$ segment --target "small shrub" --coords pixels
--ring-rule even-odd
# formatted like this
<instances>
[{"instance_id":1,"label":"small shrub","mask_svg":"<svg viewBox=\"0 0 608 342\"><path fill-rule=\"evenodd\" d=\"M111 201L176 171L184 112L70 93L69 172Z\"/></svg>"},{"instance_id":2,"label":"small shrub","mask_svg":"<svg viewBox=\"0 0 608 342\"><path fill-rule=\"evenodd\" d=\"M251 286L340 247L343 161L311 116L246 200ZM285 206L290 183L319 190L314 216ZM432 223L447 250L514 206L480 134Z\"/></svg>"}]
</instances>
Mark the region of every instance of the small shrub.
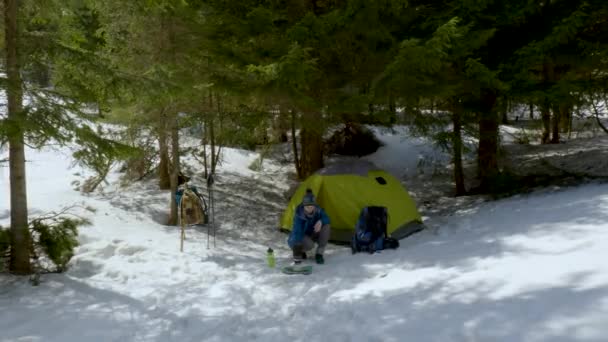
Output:
<instances>
[{"instance_id":1,"label":"small shrub","mask_svg":"<svg viewBox=\"0 0 608 342\"><path fill-rule=\"evenodd\" d=\"M36 273L43 272L62 272L67 270L67 266L74 254L74 250L78 245L78 227L91 223L85 219L56 216L45 217L32 220L29 224L31 235L31 248L30 252L34 269ZM7 265L10 253L10 230L0 226L0 272L4 272L8 269Z\"/></svg>"},{"instance_id":2,"label":"small shrub","mask_svg":"<svg viewBox=\"0 0 608 342\"><path fill-rule=\"evenodd\" d=\"M78 245L78 227L83 225L90 224L88 220L65 217L54 217L48 218L36 219L30 222L30 228L32 232L33 249L32 254L39 267L51 271L62 272L66 270L69 262L74 254L74 250ZM47 266L52 266L53 271Z\"/></svg>"},{"instance_id":3,"label":"small shrub","mask_svg":"<svg viewBox=\"0 0 608 342\"><path fill-rule=\"evenodd\" d=\"M530 144L531 141L529 135L527 134L517 134L515 138L515 142L518 144L526 145Z\"/></svg>"}]
</instances>

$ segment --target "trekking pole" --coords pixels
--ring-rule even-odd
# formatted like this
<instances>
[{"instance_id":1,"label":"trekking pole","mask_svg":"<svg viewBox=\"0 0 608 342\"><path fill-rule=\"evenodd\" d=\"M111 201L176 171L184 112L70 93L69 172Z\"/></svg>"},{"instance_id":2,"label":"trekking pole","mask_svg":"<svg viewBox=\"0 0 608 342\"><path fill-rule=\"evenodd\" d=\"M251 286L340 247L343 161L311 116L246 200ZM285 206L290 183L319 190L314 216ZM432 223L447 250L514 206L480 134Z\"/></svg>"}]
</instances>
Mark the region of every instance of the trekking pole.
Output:
<instances>
[{"instance_id":1,"label":"trekking pole","mask_svg":"<svg viewBox=\"0 0 608 342\"><path fill-rule=\"evenodd\" d=\"M185 237L185 225L183 221L183 220L179 219L181 220L181 226L180 243L180 252L183 252L183 249Z\"/></svg>"},{"instance_id":2,"label":"trekking pole","mask_svg":"<svg viewBox=\"0 0 608 342\"><path fill-rule=\"evenodd\" d=\"M185 236L185 228L182 209L181 200L183 197L183 193L178 203L178 209L177 211L178 221L180 225L180 252L183 252L183 248Z\"/></svg>"},{"instance_id":3,"label":"trekking pole","mask_svg":"<svg viewBox=\"0 0 608 342\"><path fill-rule=\"evenodd\" d=\"M212 212L212 221L213 237L213 241L214 249L216 246L216 233L215 216L214 210L215 206L214 201L212 203L212 208L211 206Z\"/></svg>"},{"instance_id":4,"label":"trekking pole","mask_svg":"<svg viewBox=\"0 0 608 342\"><path fill-rule=\"evenodd\" d=\"M210 201L211 213L211 218L210 220L213 238L213 244L215 248L216 246L216 234L215 223L214 202L213 192L214 178L213 173L209 175L208 180L208 185Z\"/></svg>"},{"instance_id":5,"label":"trekking pole","mask_svg":"<svg viewBox=\"0 0 608 342\"><path fill-rule=\"evenodd\" d=\"M209 179L210 175L208 175L207 180L207 188L209 200L209 204L210 208L212 204L211 194L211 190L209 186ZM207 247L209 250L210 232L210 226L209 226L211 223L211 216L207 225Z\"/></svg>"},{"instance_id":6,"label":"trekking pole","mask_svg":"<svg viewBox=\"0 0 608 342\"><path fill-rule=\"evenodd\" d=\"M212 190L213 178L212 173L209 173L209 174L207 178L207 187L209 199L209 204L211 211L211 213L209 223L207 226L208 239L207 240L207 248L211 247L210 246L210 236L211 232L210 231L212 228L211 229L210 225L213 226L213 197Z\"/></svg>"}]
</instances>

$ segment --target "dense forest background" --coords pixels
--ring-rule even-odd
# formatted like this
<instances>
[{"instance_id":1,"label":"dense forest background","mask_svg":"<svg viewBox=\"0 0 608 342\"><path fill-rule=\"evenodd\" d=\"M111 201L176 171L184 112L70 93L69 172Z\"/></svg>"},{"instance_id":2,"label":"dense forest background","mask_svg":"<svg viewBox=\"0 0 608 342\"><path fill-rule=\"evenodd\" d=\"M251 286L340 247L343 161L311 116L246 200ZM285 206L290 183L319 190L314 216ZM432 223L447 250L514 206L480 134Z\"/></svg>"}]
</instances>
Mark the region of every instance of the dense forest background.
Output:
<instances>
[{"instance_id":1,"label":"dense forest background","mask_svg":"<svg viewBox=\"0 0 608 342\"><path fill-rule=\"evenodd\" d=\"M32 236L28 219L25 146L41 147L47 144L78 144L75 160L95 171L84 190L93 192L116 163L122 163L131 181L154 174L161 189L177 189L181 155L188 152L179 145L180 130L187 127L200 133L202 151L196 156L204 161L204 176L213 175L223 145L254 149L287 142L292 146L294 171L301 180L323 167L328 148L327 131L342 123L351 131L364 131L363 125L406 125L452 152L454 195L502 191L510 170L500 167L500 124L513 120L536 120L542 133L530 139L546 144L558 144L562 135L570 133L577 118L591 118L608 133L602 121L608 90L608 3L600 0L510 0L410 1L388 0L248 0L238 1L152 0L116 1L69 0L59 1L6 0L2 1L0 85L6 96L0 112L0 149L8 149L8 159L0 161L10 168L11 228L0 236L0 246L10 251L10 270L15 273L30 274ZM467 185L463 162L465 136L475 138L476 180ZM67 247L74 243L70 234L50 235L50 227L36 226L37 237L51 235L48 239ZM81 221L63 220L55 224L71 232ZM106 123L127 127L118 134L108 131ZM170 224L177 222L177 207L173 200ZM358 155L365 143L346 153ZM58 264L67 257L55 251Z\"/></svg>"}]
</instances>

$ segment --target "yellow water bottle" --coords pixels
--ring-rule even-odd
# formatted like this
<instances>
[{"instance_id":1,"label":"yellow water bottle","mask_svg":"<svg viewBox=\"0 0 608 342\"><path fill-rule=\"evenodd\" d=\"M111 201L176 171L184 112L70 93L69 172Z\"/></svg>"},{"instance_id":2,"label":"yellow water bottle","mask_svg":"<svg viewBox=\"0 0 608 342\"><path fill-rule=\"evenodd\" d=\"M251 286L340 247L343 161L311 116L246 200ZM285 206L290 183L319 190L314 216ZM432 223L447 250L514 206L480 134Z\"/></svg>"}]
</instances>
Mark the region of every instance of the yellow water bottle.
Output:
<instances>
[{"instance_id":1,"label":"yellow water bottle","mask_svg":"<svg viewBox=\"0 0 608 342\"><path fill-rule=\"evenodd\" d=\"M267 251L267 261L268 265L270 268L274 268L275 266L275 258L273 250L269 247Z\"/></svg>"}]
</instances>

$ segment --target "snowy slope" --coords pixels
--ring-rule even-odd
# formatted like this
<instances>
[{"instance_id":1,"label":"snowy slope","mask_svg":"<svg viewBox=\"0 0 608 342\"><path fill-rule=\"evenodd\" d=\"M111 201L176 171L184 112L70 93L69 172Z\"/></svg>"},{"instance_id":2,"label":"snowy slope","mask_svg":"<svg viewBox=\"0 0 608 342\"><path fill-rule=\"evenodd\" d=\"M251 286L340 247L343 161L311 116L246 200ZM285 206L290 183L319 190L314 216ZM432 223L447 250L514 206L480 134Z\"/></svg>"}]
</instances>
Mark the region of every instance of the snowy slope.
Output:
<instances>
[{"instance_id":1,"label":"snowy slope","mask_svg":"<svg viewBox=\"0 0 608 342\"><path fill-rule=\"evenodd\" d=\"M31 287L25 279L0 275L0 341L376 341L605 341L608 332L608 226L608 184L595 184L569 189L556 189L490 203L472 202L466 206L454 206L454 215L430 217L426 225L437 228L404 240L400 249L371 256L363 254L351 255L350 250L332 245L328 252L326 265L318 266L311 276L287 276L265 266L265 250L270 245L277 251L280 265L289 261L285 235L274 231L283 203L280 194L287 187L286 170L270 161L261 174L246 169L256 154L228 148L217 183L217 246L208 248L205 228L189 228L184 253L180 253L178 230L162 225L170 194L157 190L154 183L137 184L121 191L115 186L106 187L103 194L83 196L71 189L71 181L79 179L66 151L28 151L28 193L32 216L73 204L90 205L98 210L94 213L77 208L78 213L91 218L94 225L81 229L81 244L67 274L43 276L41 286ZM8 170L0 169L0 208L0 226L8 223ZM388 145L387 149L407 149Z\"/></svg>"},{"instance_id":2,"label":"snowy slope","mask_svg":"<svg viewBox=\"0 0 608 342\"><path fill-rule=\"evenodd\" d=\"M414 138L409 135L409 128L402 126L397 126L391 129L384 129L373 127L369 127L384 145L374 154L364 157L364 159L368 160L387 171L400 178L410 179L422 173L432 173L436 171L435 168L442 167L448 164L450 160L450 156L435 146L425 138Z\"/></svg>"}]
</instances>

